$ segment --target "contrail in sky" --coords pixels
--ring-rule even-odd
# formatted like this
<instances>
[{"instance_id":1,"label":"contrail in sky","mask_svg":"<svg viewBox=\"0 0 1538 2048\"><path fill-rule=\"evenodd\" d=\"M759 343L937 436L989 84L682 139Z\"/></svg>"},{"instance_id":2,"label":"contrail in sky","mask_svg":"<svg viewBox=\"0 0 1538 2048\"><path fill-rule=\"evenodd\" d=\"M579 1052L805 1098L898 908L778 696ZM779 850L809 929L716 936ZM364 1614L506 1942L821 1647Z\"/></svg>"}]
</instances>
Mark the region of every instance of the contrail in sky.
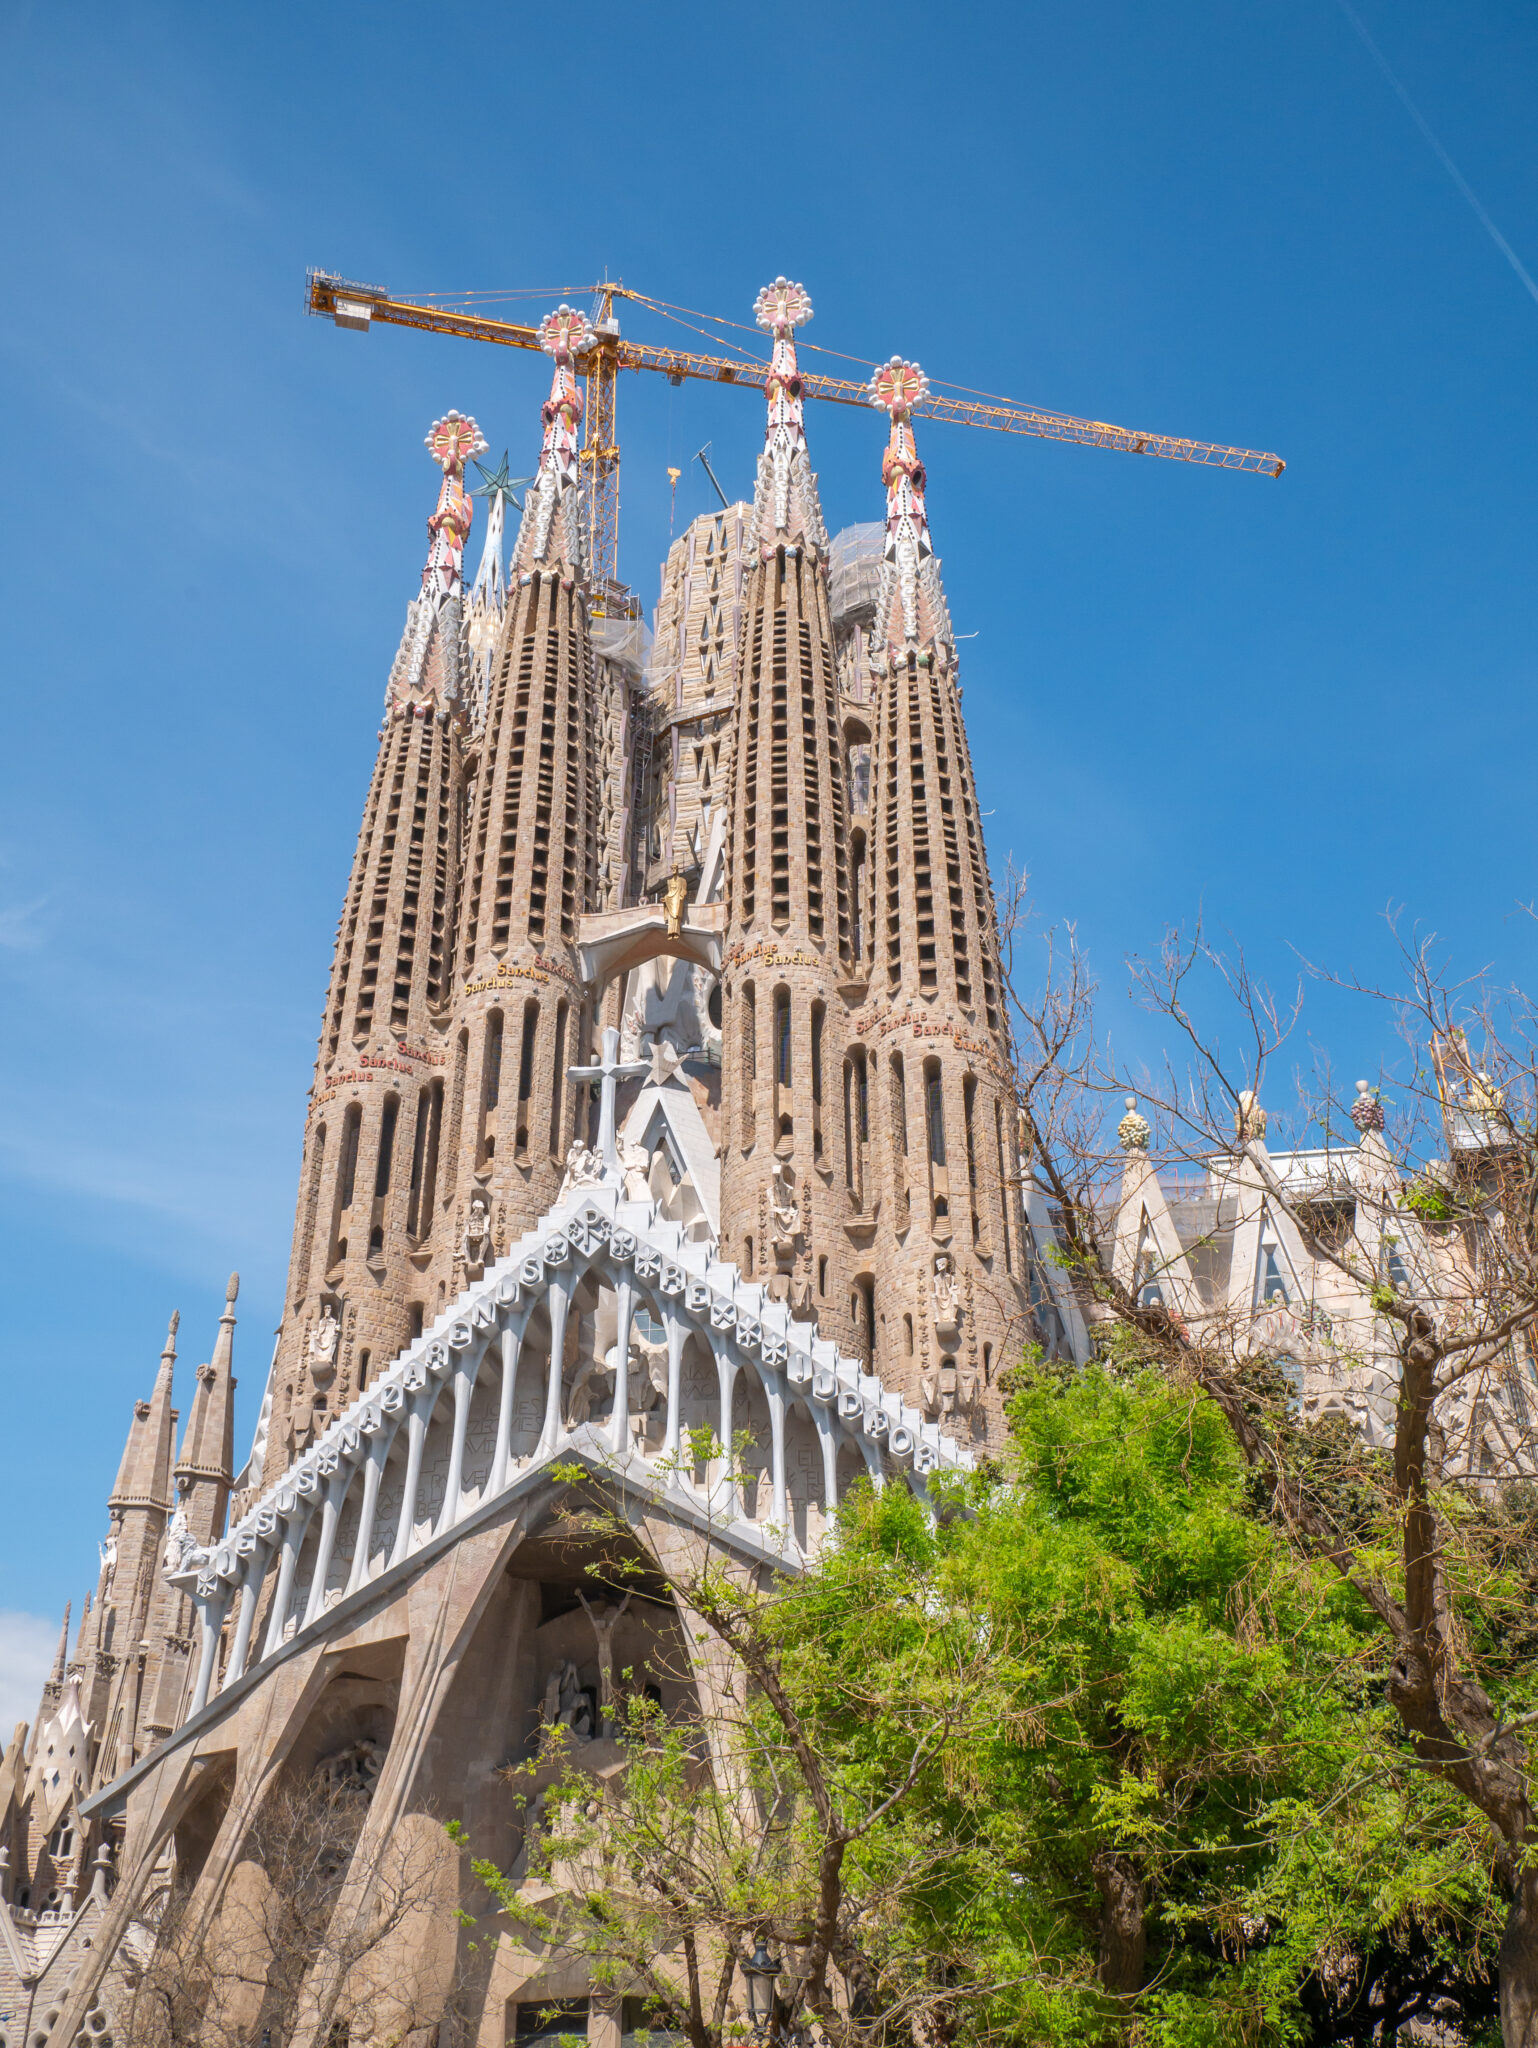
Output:
<instances>
[{"instance_id":1,"label":"contrail in sky","mask_svg":"<svg viewBox=\"0 0 1538 2048\"><path fill-rule=\"evenodd\" d=\"M1421 132L1455 185L1534 301L1538 304L1538 285L1498 228L1394 72L1349 0L1337 0L1342 11L1389 84Z\"/></svg>"}]
</instances>

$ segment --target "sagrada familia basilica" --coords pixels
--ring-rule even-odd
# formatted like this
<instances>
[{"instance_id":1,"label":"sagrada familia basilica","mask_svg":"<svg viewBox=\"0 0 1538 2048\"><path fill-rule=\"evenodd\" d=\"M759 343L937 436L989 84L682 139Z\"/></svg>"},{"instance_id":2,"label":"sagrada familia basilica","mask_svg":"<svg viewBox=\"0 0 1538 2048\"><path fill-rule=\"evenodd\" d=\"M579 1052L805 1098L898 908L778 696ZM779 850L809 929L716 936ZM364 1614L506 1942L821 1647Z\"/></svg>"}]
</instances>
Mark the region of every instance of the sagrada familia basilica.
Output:
<instances>
[{"instance_id":1,"label":"sagrada familia basilica","mask_svg":"<svg viewBox=\"0 0 1538 2048\"><path fill-rule=\"evenodd\" d=\"M1022 1163L992 895L949 616L911 421L922 372L894 358L869 386L887 421L883 518L829 537L806 439L795 345L810 299L781 278L755 307L773 348L754 497L698 519L670 548L650 636L628 596L589 574L578 456L585 318L564 306L542 323L552 376L536 473L508 550L506 461L472 494L466 468L487 446L475 420L450 411L426 436L441 479L420 593L408 604L335 946L303 1136L288 1286L250 1454L238 1465L233 1430L237 1281L179 1424L175 1318L109 1497L100 1572L72 1639L69 1615L38 1714L0 1763L0 2048L113 2048L144 1961L155 1902L174 1881L206 1916L230 1894L253 1815L282 1771L345 1769L367 1795L355 1882L393 1839L421 1830L446 1905L483 1913L440 1823L462 1818L473 1852L516 1869L524 1821L504 1773L559 1719L599 1768L612 1763L615 1669L646 1675L666 1708L681 1703L688 1630L664 1600L595 1608L581 1557L552 1534L573 1463L621 1479L653 1539L708 1526L740 1562L795 1569L856 1477L926 1493L935 1474L969 1469L1001 1441L1001 1375L1028 1342L1086 1357L1086 1314L1044 1252L1050 1218ZM1118 1256L1194 1314L1220 1294L1294 1316L1313 1398L1326 1371L1305 1344L1318 1283L1302 1246L1242 1177L1208 1193L1236 1219L1224 1271L1202 1267L1130 1113ZM619 2048L624 2015L534 1953L502 1944L473 1980L472 2031L491 2048L551 1999L602 2048ZM1371 1435L1384 1405L1370 1374L1330 1395ZM452 1941L401 1962L416 1983L456 1969ZM484 547L467 577L475 495L485 500ZM1382 1171L1375 1123L1364 1116L1364 1172Z\"/></svg>"}]
</instances>

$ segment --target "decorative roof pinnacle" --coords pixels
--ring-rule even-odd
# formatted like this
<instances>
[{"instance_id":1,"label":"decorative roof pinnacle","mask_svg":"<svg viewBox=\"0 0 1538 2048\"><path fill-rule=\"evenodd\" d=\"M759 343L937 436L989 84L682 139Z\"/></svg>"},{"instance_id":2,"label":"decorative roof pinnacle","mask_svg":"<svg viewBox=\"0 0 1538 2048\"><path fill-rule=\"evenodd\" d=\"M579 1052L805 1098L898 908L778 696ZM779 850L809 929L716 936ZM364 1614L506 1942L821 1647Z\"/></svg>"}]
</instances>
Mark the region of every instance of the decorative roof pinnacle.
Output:
<instances>
[{"instance_id":1,"label":"decorative roof pinnacle","mask_svg":"<svg viewBox=\"0 0 1538 2048\"><path fill-rule=\"evenodd\" d=\"M1138 1112L1136 1095L1128 1094L1125 1098L1125 1113L1117 1127L1118 1140L1125 1153L1145 1154L1149 1147L1152 1133L1149 1121Z\"/></svg>"},{"instance_id":2,"label":"decorative roof pinnacle","mask_svg":"<svg viewBox=\"0 0 1538 2048\"><path fill-rule=\"evenodd\" d=\"M759 495L759 541L769 549L779 540L799 537L792 519L792 482L799 477L805 499L802 523L810 539L821 540L821 510L815 506L804 429L804 398L794 339L795 330L813 318L813 304L804 286L782 276L760 290L753 307L755 320L773 339L772 357L765 383L767 403L766 436ZM772 533L766 529L769 507L762 485L772 483Z\"/></svg>"},{"instance_id":3,"label":"decorative roof pinnacle","mask_svg":"<svg viewBox=\"0 0 1538 2048\"><path fill-rule=\"evenodd\" d=\"M1350 1107L1349 1114L1360 1135L1364 1138L1371 1132L1382 1132L1385 1126L1385 1114L1378 1090L1372 1089L1367 1079L1363 1078L1356 1082L1356 1097Z\"/></svg>"},{"instance_id":4,"label":"decorative roof pinnacle","mask_svg":"<svg viewBox=\"0 0 1538 2048\"><path fill-rule=\"evenodd\" d=\"M1241 1143L1265 1140L1268 1123L1268 1116L1255 1090L1247 1089L1239 1092L1235 1114L1235 1136Z\"/></svg>"},{"instance_id":5,"label":"decorative roof pinnacle","mask_svg":"<svg viewBox=\"0 0 1538 2048\"><path fill-rule=\"evenodd\" d=\"M928 382L919 365L896 355L875 370L868 386L869 403L889 413L890 425L889 441L882 460L882 479L887 495L885 561L893 566L901 606L903 643L913 647L920 638L918 574L922 562L933 554L925 502L927 474L918 456L912 429L912 408L928 395ZM888 639L895 641L889 617Z\"/></svg>"},{"instance_id":6,"label":"decorative roof pinnacle","mask_svg":"<svg viewBox=\"0 0 1538 2048\"><path fill-rule=\"evenodd\" d=\"M527 497L515 555L520 567L527 569L547 558L556 513L570 491L580 486L580 447L578 429L585 409L574 359L591 348L597 338L587 316L564 303L539 322L540 347L554 360L551 390L540 411L544 430L538 469ZM566 557L574 569L582 566L577 559L581 544L578 522L574 515L567 520Z\"/></svg>"},{"instance_id":7,"label":"decorative roof pinnacle","mask_svg":"<svg viewBox=\"0 0 1538 2048\"><path fill-rule=\"evenodd\" d=\"M473 521L473 507L463 481L466 462L487 449L488 445L474 418L452 409L433 423L424 441L430 456L444 474L436 509L428 522L430 540L421 589L436 602L462 593L463 549Z\"/></svg>"}]
</instances>

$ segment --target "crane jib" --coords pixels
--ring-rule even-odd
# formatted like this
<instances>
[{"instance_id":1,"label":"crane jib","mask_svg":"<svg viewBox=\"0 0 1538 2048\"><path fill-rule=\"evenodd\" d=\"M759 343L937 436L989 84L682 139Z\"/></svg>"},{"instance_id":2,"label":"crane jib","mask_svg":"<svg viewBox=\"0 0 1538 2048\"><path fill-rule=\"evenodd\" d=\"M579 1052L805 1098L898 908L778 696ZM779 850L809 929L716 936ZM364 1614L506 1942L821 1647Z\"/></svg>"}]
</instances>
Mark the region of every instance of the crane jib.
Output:
<instances>
[{"instance_id":1,"label":"crane jib","mask_svg":"<svg viewBox=\"0 0 1538 2048\"><path fill-rule=\"evenodd\" d=\"M617 586L618 472L619 452L614 413L614 378L618 369L660 371L676 386L687 378L760 390L770 366L749 360L676 350L623 339L611 315L614 297L646 299L617 285L594 288L605 305L595 347L576 358L578 371L589 378L588 443L582 454L590 477L596 576ZM1049 411L937 394L932 390L912 407L915 417L1279 478L1287 465L1274 453L1150 433ZM313 269L308 276L306 309L352 331L367 332L375 322L538 351L539 331L533 326L416 300L393 298L382 289ZM803 372L803 396L824 402L869 406L866 384Z\"/></svg>"}]
</instances>

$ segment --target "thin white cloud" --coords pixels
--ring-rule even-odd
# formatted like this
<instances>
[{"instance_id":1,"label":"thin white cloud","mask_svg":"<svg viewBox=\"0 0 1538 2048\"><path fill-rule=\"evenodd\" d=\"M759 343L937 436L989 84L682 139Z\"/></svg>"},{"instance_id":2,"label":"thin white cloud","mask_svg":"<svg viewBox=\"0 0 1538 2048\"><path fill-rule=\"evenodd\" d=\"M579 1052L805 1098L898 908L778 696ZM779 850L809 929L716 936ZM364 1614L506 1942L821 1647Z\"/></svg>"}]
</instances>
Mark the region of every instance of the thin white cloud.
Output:
<instances>
[{"instance_id":1,"label":"thin white cloud","mask_svg":"<svg viewBox=\"0 0 1538 2048\"><path fill-rule=\"evenodd\" d=\"M58 1643L59 1618L49 1619L17 1610L0 1609L0 1745L9 1744L17 1721L34 1721L43 1685L48 1676Z\"/></svg>"},{"instance_id":2,"label":"thin white cloud","mask_svg":"<svg viewBox=\"0 0 1538 2048\"><path fill-rule=\"evenodd\" d=\"M11 950L31 950L42 943L42 933L37 922L48 900L47 896L39 896L30 902L0 907L0 948Z\"/></svg>"}]
</instances>

